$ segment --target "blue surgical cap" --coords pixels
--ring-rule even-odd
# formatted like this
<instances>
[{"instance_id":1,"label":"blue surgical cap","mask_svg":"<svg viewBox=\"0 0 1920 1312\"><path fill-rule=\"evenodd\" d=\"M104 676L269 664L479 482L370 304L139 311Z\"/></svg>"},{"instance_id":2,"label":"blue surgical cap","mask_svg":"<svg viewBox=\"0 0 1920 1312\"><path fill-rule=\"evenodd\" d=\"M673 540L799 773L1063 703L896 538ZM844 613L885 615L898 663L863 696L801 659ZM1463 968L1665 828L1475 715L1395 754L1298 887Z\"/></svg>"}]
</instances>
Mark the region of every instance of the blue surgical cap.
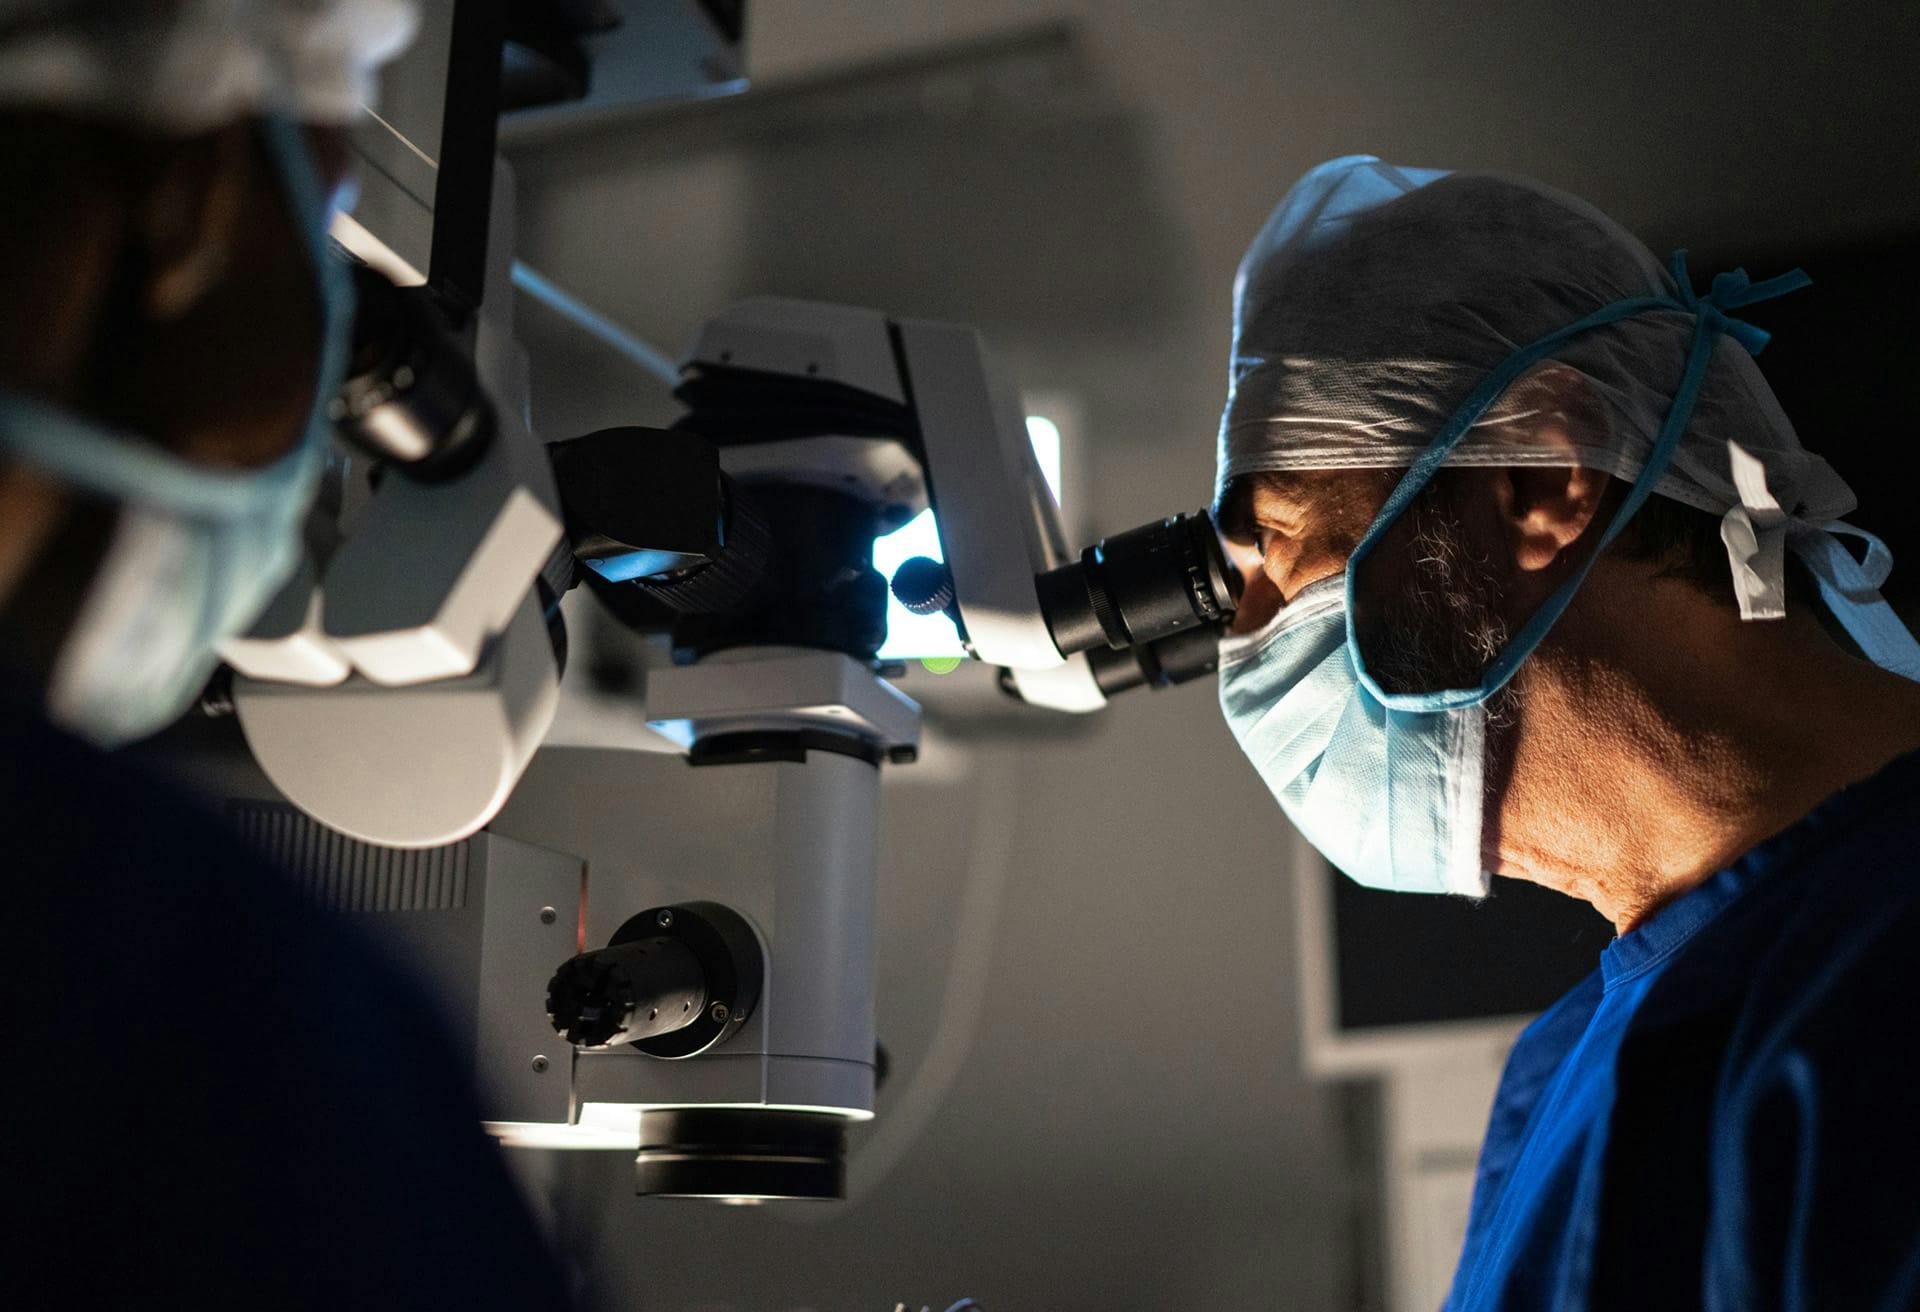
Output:
<instances>
[{"instance_id":1,"label":"blue surgical cap","mask_svg":"<svg viewBox=\"0 0 1920 1312\"><path fill-rule=\"evenodd\" d=\"M1410 464L1478 382L1516 351L1617 300L1676 293L1669 273L1637 239L1587 203L1526 179L1395 166L1368 155L1318 165L1288 191L1251 245L1236 277L1230 387L1219 435L1216 499L1240 476L1274 470L1402 467ZM1722 518L1741 610L1752 619L1778 614L1784 603L1779 551L1790 521L1823 526L1852 510L1856 498L1823 459L1805 450L1745 348L1722 337L1684 438L1655 492ZM1650 451L1679 380L1692 328L1691 316L1677 311L1639 316L1573 338L1522 379L1484 415L1446 462L1453 465L1581 465L1632 481ZM1580 379L1587 404L1558 424L1571 444L1538 441L1540 407L1565 397L1571 377ZM1536 386L1546 370L1563 371L1558 387Z\"/></svg>"}]
</instances>

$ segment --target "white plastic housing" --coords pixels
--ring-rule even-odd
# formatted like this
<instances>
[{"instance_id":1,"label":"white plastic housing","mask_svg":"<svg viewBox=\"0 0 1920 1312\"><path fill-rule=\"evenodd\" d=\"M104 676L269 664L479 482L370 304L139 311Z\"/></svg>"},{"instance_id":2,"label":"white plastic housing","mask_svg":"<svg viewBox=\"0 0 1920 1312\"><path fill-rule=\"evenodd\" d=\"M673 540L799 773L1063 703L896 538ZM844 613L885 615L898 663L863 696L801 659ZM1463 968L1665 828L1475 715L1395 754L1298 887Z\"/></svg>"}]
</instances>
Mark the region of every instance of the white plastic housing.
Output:
<instances>
[{"instance_id":1,"label":"white plastic housing","mask_svg":"<svg viewBox=\"0 0 1920 1312\"><path fill-rule=\"evenodd\" d=\"M1034 457L1019 396L976 330L956 325L906 319L898 327L918 416L943 553L952 577L963 629L976 658L1016 669L1046 669L1063 661L1038 607L1035 576L1064 562L1066 551L1057 509Z\"/></svg>"},{"instance_id":2,"label":"white plastic housing","mask_svg":"<svg viewBox=\"0 0 1920 1312\"><path fill-rule=\"evenodd\" d=\"M902 404L906 398L895 360L886 316L878 310L764 296L743 299L703 325L686 357L686 364L737 368L833 381Z\"/></svg>"},{"instance_id":3,"label":"white plastic housing","mask_svg":"<svg viewBox=\"0 0 1920 1312\"><path fill-rule=\"evenodd\" d=\"M589 1133L548 1135L546 1142L633 1146L641 1106L705 1105L809 1108L865 1120L874 1108L873 947L879 770L865 761L816 750L805 761L691 767L679 757L607 749L549 748L538 755L491 831L579 854L587 860L586 943L603 946L627 918L651 907L705 899L723 903L751 921L768 951L762 998L743 1028L710 1053L677 1062L652 1059L624 1045L575 1054L574 1097Z\"/></svg>"},{"instance_id":4,"label":"white plastic housing","mask_svg":"<svg viewBox=\"0 0 1920 1312\"><path fill-rule=\"evenodd\" d=\"M547 731L558 703L558 672L541 606L528 592L506 631L490 644L477 670L456 679L390 689L357 677L330 689L237 677L233 686L236 713L255 759L274 784L292 803L329 826L361 840L406 849L451 843L477 831L497 812Z\"/></svg>"},{"instance_id":5,"label":"white plastic housing","mask_svg":"<svg viewBox=\"0 0 1920 1312\"><path fill-rule=\"evenodd\" d=\"M222 641L219 655L240 674L250 678L319 687L337 685L350 675L351 667L344 653L325 636L323 621L323 600L310 559L303 558L295 572L247 634Z\"/></svg>"}]
</instances>

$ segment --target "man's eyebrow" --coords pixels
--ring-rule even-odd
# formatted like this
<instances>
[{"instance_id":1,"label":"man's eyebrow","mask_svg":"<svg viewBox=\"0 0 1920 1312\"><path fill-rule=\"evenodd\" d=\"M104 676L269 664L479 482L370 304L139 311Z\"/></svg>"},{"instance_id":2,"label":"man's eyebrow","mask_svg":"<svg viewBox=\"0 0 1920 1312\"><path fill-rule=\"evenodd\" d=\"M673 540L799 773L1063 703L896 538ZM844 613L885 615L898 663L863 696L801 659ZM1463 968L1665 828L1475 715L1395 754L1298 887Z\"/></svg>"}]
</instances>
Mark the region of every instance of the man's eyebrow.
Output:
<instances>
[{"instance_id":1,"label":"man's eyebrow","mask_svg":"<svg viewBox=\"0 0 1920 1312\"><path fill-rule=\"evenodd\" d=\"M1284 480L1277 478L1260 483L1249 498L1249 510L1253 517L1261 519L1277 519L1288 522L1296 522L1313 501L1310 491L1300 480Z\"/></svg>"}]
</instances>

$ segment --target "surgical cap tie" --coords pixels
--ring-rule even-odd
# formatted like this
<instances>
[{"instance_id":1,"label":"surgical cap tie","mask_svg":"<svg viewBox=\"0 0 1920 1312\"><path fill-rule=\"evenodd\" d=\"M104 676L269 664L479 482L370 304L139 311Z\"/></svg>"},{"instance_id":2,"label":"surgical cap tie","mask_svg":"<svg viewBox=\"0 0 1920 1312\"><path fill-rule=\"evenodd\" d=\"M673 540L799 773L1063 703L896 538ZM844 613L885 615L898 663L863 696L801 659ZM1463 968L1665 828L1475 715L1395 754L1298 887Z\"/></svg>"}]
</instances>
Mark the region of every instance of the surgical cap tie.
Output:
<instances>
[{"instance_id":1,"label":"surgical cap tie","mask_svg":"<svg viewBox=\"0 0 1920 1312\"><path fill-rule=\"evenodd\" d=\"M1756 284L1751 281L1743 267L1715 275L1706 296L1701 298L1693 289L1686 264L1686 251L1675 251L1669 262L1669 270L1678 290L1677 300L1681 308L1706 318L1716 331L1730 336L1754 356L1758 356L1770 340L1771 334L1750 323L1732 317L1728 312L1799 290L1810 285L1812 280L1803 270L1795 269Z\"/></svg>"},{"instance_id":2,"label":"surgical cap tie","mask_svg":"<svg viewBox=\"0 0 1920 1312\"><path fill-rule=\"evenodd\" d=\"M1721 538L1727 550L1735 597L1743 620L1778 619L1785 615L1784 558L1791 515L1767 486L1765 465L1733 438L1727 438L1729 470L1739 500L1721 516ZM1770 333L1727 312L1807 287L1812 280L1798 268L1755 285L1742 267L1714 276L1707 297L1697 296L1687 270L1684 251L1676 251L1668 266L1680 299L1715 330L1736 340L1752 356L1757 357L1771 339Z\"/></svg>"}]
</instances>

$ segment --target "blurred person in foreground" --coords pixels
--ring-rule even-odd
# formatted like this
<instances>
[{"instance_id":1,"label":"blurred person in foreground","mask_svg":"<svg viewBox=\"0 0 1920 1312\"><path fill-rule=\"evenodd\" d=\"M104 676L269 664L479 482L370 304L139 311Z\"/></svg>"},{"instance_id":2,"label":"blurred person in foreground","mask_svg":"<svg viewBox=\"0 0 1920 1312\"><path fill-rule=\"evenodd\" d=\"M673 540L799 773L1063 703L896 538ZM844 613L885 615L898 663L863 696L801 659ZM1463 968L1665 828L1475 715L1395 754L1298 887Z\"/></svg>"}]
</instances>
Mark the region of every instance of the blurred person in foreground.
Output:
<instances>
[{"instance_id":1,"label":"blurred person in foreground","mask_svg":"<svg viewBox=\"0 0 1920 1312\"><path fill-rule=\"evenodd\" d=\"M1833 468L1803 448L1753 362L1767 335L1740 318L1746 307L1804 285L1798 272L1757 283L1734 271L1697 290L1680 256L1667 267L1592 206L1525 180L1405 168L1358 156L1315 168L1282 201L1244 259L1236 287L1232 384L1220 435L1216 513L1242 559L1246 597L1221 656L1221 705L1237 740L1295 826L1344 873L1374 888L1482 897L1492 875L1530 880L1589 902L1617 928L1595 972L1526 1030L1510 1056L1486 1136L1451 1308L1904 1308L1920 1305L1920 1065L1909 1031L1920 983L1920 648L1877 593L1890 564L1883 545L1842 521L1855 499Z\"/></svg>"},{"instance_id":2,"label":"blurred person in foreground","mask_svg":"<svg viewBox=\"0 0 1920 1312\"><path fill-rule=\"evenodd\" d=\"M211 815L106 751L161 729L189 706L215 665L215 644L248 625L294 565L297 529L323 460L322 402L336 383L352 309L325 230L346 181L344 126L370 96L373 70L409 40L416 17L403 0L0 0L0 673L0 864L8 885L0 926L0 982L6 1001L0 1164L10 1219L0 1243L0 1281L10 1306L292 1308L564 1307L564 1286L479 1119L464 1072L419 989L242 848Z\"/></svg>"}]
</instances>

